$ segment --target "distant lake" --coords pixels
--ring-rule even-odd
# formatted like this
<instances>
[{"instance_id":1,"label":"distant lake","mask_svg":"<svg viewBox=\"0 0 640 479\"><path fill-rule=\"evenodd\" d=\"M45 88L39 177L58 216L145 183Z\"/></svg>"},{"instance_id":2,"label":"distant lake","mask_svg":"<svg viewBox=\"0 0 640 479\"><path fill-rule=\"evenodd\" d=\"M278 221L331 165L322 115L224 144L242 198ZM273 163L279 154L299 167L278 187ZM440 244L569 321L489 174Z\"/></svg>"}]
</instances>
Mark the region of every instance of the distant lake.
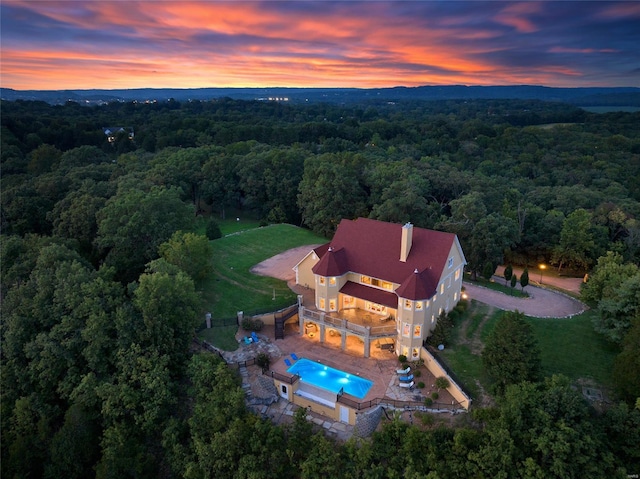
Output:
<instances>
[{"instance_id":1,"label":"distant lake","mask_svg":"<svg viewBox=\"0 0 640 479\"><path fill-rule=\"evenodd\" d=\"M640 107L634 106L579 106L583 109L590 112L597 113L622 112L636 112L640 111Z\"/></svg>"}]
</instances>

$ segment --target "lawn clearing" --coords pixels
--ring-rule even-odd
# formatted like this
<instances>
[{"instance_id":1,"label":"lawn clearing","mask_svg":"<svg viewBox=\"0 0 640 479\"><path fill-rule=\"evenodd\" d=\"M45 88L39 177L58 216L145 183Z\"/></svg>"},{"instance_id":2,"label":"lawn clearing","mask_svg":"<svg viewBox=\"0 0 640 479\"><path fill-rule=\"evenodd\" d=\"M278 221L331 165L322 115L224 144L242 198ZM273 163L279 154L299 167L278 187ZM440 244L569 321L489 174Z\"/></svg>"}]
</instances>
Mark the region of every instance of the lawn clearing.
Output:
<instances>
[{"instance_id":1,"label":"lawn clearing","mask_svg":"<svg viewBox=\"0 0 640 479\"><path fill-rule=\"evenodd\" d=\"M611 373L614 359L618 351L593 330L592 320L595 313L591 310L570 318L536 318L526 317L526 321L531 324L541 352L543 375L563 374L573 381L586 380L605 387L611 386ZM493 330L498 319L505 311L490 308L482 303L472 301L468 309L455 326L452 336L453 340L451 345L438 354L455 374L464 389L475 399L481 398L480 387L488 391L491 383L482 366L481 352L488 337Z\"/></svg>"},{"instance_id":2,"label":"lawn clearing","mask_svg":"<svg viewBox=\"0 0 640 479\"><path fill-rule=\"evenodd\" d=\"M526 318L533 328L540 347L543 371L545 375L562 374L573 380L582 379L590 379L603 386L610 386L614 358L620 352L600 335L594 331L592 322L595 312L587 311L579 315L567 319Z\"/></svg>"},{"instance_id":3,"label":"lawn clearing","mask_svg":"<svg viewBox=\"0 0 640 479\"><path fill-rule=\"evenodd\" d=\"M284 281L268 277L256 275L250 272L251 267L270 257L295 247L327 242L325 238L319 237L307 230L287 224L280 224L240 231L211 242L213 249L213 273L200 287L203 300L203 308L212 313L212 323L216 325L216 319L235 317L240 310L250 315L257 312L274 311L295 303L297 298ZM224 338L230 335L226 328L211 328L220 332L212 331L214 345L228 344Z\"/></svg>"}]
</instances>

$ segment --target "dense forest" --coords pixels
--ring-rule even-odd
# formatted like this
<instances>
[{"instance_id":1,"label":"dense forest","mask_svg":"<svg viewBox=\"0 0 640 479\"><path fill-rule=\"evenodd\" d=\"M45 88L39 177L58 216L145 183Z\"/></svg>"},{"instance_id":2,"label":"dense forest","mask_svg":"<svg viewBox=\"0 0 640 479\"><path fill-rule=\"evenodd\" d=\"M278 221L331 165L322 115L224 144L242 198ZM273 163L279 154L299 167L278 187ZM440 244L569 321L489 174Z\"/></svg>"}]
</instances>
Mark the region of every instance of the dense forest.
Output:
<instances>
[{"instance_id":1,"label":"dense forest","mask_svg":"<svg viewBox=\"0 0 640 479\"><path fill-rule=\"evenodd\" d=\"M121 103L92 107L21 101L1 103L2 392L2 475L6 477L186 477L190 478L385 477L622 477L640 473L640 184L640 113L593 114L566 104L519 100L417 101L294 105L221 99L216 101ZM591 274L582 298L600 313L595 328L620 349L613 374L619 401L602 414L594 412L562 376L508 384L496 395L496 407L474 410L458 428L420 427L392 420L370 439L338 444L313 433L301 414L290 427L277 426L246 411L239 379L218 357L189 350L194 329L202 315L197 290L217 219L241 211L269 223L293 223L330 238L341 219L362 216L455 232L461 240L470 272L476 274L505 262L524 266L545 261L562 274ZM196 233L202 221L207 221L207 237Z\"/></svg>"}]
</instances>

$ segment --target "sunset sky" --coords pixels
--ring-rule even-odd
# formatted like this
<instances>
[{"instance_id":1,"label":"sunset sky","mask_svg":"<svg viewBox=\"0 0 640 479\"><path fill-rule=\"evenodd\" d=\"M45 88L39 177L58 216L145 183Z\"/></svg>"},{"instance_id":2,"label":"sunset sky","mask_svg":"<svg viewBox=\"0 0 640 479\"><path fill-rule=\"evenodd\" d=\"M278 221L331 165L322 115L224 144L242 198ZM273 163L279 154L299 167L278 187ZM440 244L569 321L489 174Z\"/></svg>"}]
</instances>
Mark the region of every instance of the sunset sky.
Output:
<instances>
[{"instance_id":1,"label":"sunset sky","mask_svg":"<svg viewBox=\"0 0 640 479\"><path fill-rule=\"evenodd\" d=\"M556 1L531 2L485 1L336 2L320 1L235 2L141 1L74 1L0 0L1 30L0 85L15 89L82 89L234 87L377 87L460 84L473 85L529 84L568 87L605 86L640 86L640 2Z\"/></svg>"}]
</instances>

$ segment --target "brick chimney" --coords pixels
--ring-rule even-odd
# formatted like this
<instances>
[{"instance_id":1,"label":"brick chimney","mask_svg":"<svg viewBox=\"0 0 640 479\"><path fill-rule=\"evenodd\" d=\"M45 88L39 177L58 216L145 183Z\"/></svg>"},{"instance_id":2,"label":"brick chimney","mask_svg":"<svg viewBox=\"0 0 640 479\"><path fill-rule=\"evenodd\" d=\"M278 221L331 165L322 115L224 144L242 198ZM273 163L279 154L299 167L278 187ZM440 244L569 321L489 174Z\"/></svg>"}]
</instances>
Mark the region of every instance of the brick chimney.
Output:
<instances>
[{"instance_id":1,"label":"brick chimney","mask_svg":"<svg viewBox=\"0 0 640 479\"><path fill-rule=\"evenodd\" d=\"M413 226L411 223L407 223L402 226L401 247L400 257L400 261L406 262L412 245Z\"/></svg>"}]
</instances>

